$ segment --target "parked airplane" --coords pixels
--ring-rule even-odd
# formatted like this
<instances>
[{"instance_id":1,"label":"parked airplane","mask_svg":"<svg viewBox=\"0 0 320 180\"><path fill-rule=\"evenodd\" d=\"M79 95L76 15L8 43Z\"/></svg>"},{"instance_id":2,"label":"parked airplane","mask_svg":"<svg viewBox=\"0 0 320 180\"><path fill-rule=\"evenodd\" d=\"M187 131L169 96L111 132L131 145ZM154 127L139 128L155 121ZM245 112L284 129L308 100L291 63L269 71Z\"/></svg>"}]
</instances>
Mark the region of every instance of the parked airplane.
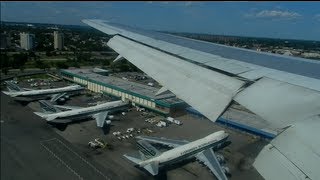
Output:
<instances>
[{"instance_id":1,"label":"parked airplane","mask_svg":"<svg viewBox=\"0 0 320 180\"><path fill-rule=\"evenodd\" d=\"M84 88L79 85L73 85L65 87L48 89L34 90L33 89L21 88L17 85L9 81L6 81L8 91L4 91L2 92L14 98L15 100L23 102L29 102L38 100L51 98L52 103L53 102L58 101L62 102L69 98L69 94L75 93L84 90Z\"/></svg>"},{"instance_id":2,"label":"parked airplane","mask_svg":"<svg viewBox=\"0 0 320 180\"><path fill-rule=\"evenodd\" d=\"M227 179L225 172L227 168L221 166L219 161L212 149L220 149L230 144L230 141L226 141L229 135L223 131L218 131L207 136L203 138L192 142L177 140L173 140L162 138L151 137L141 136L135 137L142 140L138 141L138 143L143 150L140 153L141 157L139 158L131 156L125 154L124 156L128 159L146 170L153 175L157 175L159 171L159 167L161 167L195 157L199 161L205 164L211 171L219 180ZM147 142L156 143L172 147L174 148L165 152L161 153L154 147ZM220 160L223 158L219 158Z\"/></svg>"},{"instance_id":3,"label":"parked airplane","mask_svg":"<svg viewBox=\"0 0 320 180\"><path fill-rule=\"evenodd\" d=\"M56 124L63 124L72 122L82 120L89 118L94 118L96 121L98 127L104 127L105 124L109 124L112 122L109 120L105 120L110 110L111 111L112 111L124 108L128 103L121 101L122 100L99 104L95 106L86 107L66 106L52 105L50 102L42 100L39 102L43 111L45 111L43 113L39 112L33 112L37 115L47 120L48 122ZM62 111L62 109L66 110L67 111Z\"/></svg>"},{"instance_id":4,"label":"parked airplane","mask_svg":"<svg viewBox=\"0 0 320 180\"><path fill-rule=\"evenodd\" d=\"M103 20L87 19L82 22L111 36L107 45L120 55L114 60L126 59L164 86L158 94L166 89L172 92L212 121L216 121L219 116L227 109L232 102L236 102L263 118L271 127L284 130L260 152L253 165L265 179L320 179L320 155L320 143L314 143L313 139L320 136L320 78L320 62L302 58L286 56L234 47L187 38L165 33L141 29Z\"/></svg>"}]
</instances>

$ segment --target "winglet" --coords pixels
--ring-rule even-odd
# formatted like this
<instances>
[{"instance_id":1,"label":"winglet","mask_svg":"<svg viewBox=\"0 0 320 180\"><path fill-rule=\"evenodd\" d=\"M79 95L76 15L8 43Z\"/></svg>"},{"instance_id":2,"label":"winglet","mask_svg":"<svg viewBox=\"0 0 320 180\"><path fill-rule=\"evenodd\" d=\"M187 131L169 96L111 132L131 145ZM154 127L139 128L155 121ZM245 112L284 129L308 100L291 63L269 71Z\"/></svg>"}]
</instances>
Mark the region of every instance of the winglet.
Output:
<instances>
[{"instance_id":1,"label":"winglet","mask_svg":"<svg viewBox=\"0 0 320 180\"><path fill-rule=\"evenodd\" d=\"M170 92L167 88L163 87L161 87L161 88L156 94L156 96Z\"/></svg>"},{"instance_id":2,"label":"winglet","mask_svg":"<svg viewBox=\"0 0 320 180\"><path fill-rule=\"evenodd\" d=\"M124 59L124 57L119 54L113 62L120 61Z\"/></svg>"}]
</instances>

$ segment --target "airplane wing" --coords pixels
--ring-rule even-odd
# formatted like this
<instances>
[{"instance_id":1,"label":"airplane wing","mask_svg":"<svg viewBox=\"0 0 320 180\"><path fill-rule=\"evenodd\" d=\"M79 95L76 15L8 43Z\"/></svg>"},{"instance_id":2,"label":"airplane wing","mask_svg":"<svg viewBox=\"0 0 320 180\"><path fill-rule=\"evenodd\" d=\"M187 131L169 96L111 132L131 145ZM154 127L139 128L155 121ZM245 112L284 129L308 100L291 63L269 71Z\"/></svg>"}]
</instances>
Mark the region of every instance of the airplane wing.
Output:
<instances>
[{"instance_id":1,"label":"airplane wing","mask_svg":"<svg viewBox=\"0 0 320 180\"><path fill-rule=\"evenodd\" d=\"M320 122L320 116L317 116L308 120L295 123L294 125L290 127L285 131L280 134L266 146L263 149L255 160L254 165L258 170L261 175L267 179L301 179L305 180L314 179L312 180L320 179L319 170L319 152L320 142L317 138L319 137ZM282 172L280 173L273 173L275 172Z\"/></svg>"},{"instance_id":2,"label":"airplane wing","mask_svg":"<svg viewBox=\"0 0 320 180\"><path fill-rule=\"evenodd\" d=\"M25 91L25 90L21 88L17 85L14 83L10 81L5 81L6 85L7 85L7 89L11 92Z\"/></svg>"},{"instance_id":3,"label":"airplane wing","mask_svg":"<svg viewBox=\"0 0 320 180\"><path fill-rule=\"evenodd\" d=\"M208 150L204 150L204 151L197 154L196 157L197 160L200 161L206 165L217 178L219 180L227 180L227 178L220 165L212 149L206 149Z\"/></svg>"},{"instance_id":4,"label":"airplane wing","mask_svg":"<svg viewBox=\"0 0 320 180\"><path fill-rule=\"evenodd\" d=\"M101 20L83 20L83 22L101 31L113 36L107 44L121 56L129 61L146 73L211 120L214 121L223 113L232 100L236 100L239 103L268 121L276 128L281 128L297 121L320 113L320 106L318 102L320 101L320 62L300 58L278 55L205 42L152 31L143 30Z\"/></svg>"},{"instance_id":5,"label":"airplane wing","mask_svg":"<svg viewBox=\"0 0 320 180\"><path fill-rule=\"evenodd\" d=\"M46 113L54 113L61 112L61 110L57 108L49 102L44 100L40 100L39 103L42 110Z\"/></svg>"},{"instance_id":6,"label":"airplane wing","mask_svg":"<svg viewBox=\"0 0 320 180\"><path fill-rule=\"evenodd\" d=\"M107 45L119 54L118 58L125 58L175 94L209 119L214 122L228 107L233 100L260 116L276 129L282 129L295 123L309 120L320 114L320 62L301 58L285 56L216 44L158 32L139 29L101 20L82 20L88 25L112 36ZM313 157L312 154L300 154L296 157L301 163L292 160L288 153L293 153L293 149L289 149L287 153L280 149L278 151L288 158L288 162L297 172L305 174L313 179L320 176L320 171L314 172L310 165L303 169L303 164L308 164L308 159L316 158L317 162L315 167L320 167L320 156ZM263 161L271 168L270 172L277 171L275 161ZM316 154L320 154L320 144L315 144L317 148L312 149ZM303 138L303 134L299 133L288 139ZM266 170L257 165L257 170L262 174ZM300 126L302 132L309 134L306 127ZM279 143L293 142L279 138ZM279 158L274 154L270 154L270 158L275 159ZM314 146L309 141L306 147ZM316 136L320 136L320 132L316 131ZM285 170L290 174L290 169ZM315 124L320 124L318 120Z\"/></svg>"},{"instance_id":7,"label":"airplane wing","mask_svg":"<svg viewBox=\"0 0 320 180\"><path fill-rule=\"evenodd\" d=\"M108 111L104 111L106 112L102 112L95 114L92 116L96 121L98 127L103 127L106 121L106 118L108 114Z\"/></svg>"},{"instance_id":8,"label":"airplane wing","mask_svg":"<svg viewBox=\"0 0 320 180\"><path fill-rule=\"evenodd\" d=\"M33 89L27 88L23 88L23 90L28 91L35 90Z\"/></svg>"},{"instance_id":9,"label":"airplane wing","mask_svg":"<svg viewBox=\"0 0 320 180\"><path fill-rule=\"evenodd\" d=\"M164 145L175 148L176 147L189 143L189 141L185 140L176 140L168 139L161 137L161 138L145 136L138 136L135 138L139 139L153 143L156 143Z\"/></svg>"},{"instance_id":10,"label":"airplane wing","mask_svg":"<svg viewBox=\"0 0 320 180\"><path fill-rule=\"evenodd\" d=\"M65 106L58 105L54 105L54 107L56 107L60 109L69 110L71 110L80 109L84 107L74 106L67 106L63 105Z\"/></svg>"},{"instance_id":11,"label":"airplane wing","mask_svg":"<svg viewBox=\"0 0 320 180\"><path fill-rule=\"evenodd\" d=\"M55 94L51 96L51 100L49 101L54 102L58 100L58 99L63 97L68 93L57 93L59 94Z\"/></svg>"},{"instance_id":12,"label":"airplane wing","mask_svg":"<svg viewBox=\"0 0 320 180\"><path fill-rule=\"evenodd\" d=\"M158 155L161 154L160 151L159 151L153 146L146 141L144 140L139 140L138 142L137 140L137 145L139 149L139 151L143 153L145 156L149 157L153 157Z\"/></svg>"}]
</instances>

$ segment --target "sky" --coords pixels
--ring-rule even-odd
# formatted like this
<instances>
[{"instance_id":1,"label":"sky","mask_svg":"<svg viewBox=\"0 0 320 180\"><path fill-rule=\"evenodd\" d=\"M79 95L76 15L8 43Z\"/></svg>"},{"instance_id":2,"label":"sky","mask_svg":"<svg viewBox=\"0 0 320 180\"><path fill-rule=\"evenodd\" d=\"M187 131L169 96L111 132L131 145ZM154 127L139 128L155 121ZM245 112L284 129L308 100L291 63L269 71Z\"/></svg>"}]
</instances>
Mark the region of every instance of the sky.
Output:
<instances>
[{"instance_id":1,"label":"sky","mask_svg":"<svg viewBox=\"0 0 320 180\"><path fill-rule=\"evenodd\" d=\"M288 39L320 40L320 2L187 2L154 2L150 1L130 2L80 2L1 2L1 21L29 22L78 25L86 25L81 22L81 19L101 19L146 29L179 32L204 33L222 35L230 35L260 37L266 37Z\"/></svg>"}]
</instances>

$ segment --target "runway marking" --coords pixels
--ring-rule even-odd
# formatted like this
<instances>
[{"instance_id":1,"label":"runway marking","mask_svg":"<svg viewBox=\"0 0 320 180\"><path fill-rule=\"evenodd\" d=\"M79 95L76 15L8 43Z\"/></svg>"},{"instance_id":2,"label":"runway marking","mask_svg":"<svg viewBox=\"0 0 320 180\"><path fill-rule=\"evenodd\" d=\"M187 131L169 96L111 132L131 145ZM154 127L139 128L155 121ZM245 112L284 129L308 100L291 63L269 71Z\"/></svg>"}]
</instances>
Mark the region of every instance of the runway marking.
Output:
<instances>
[{"instance_id":1,"label":"runway marking","mask_svg":"<svg viewBox=\"0 0 320 180\"><path fill-rule=\"evenodd\" d=\"M71 149L65 144L60 140L55 138L46 140L40 142L41 145L55 157L63 164L72 172L77 176L80 178L78 179L83 179L83 177L82 177L66 163L53 152L47 147L42 143L53 141L56 141L63 145L66 148L71 152L75 154L78 157L84 162L92 168L93 168L95 172L96 172L105 178L105 179L110 180L111 180L110 178L105 175L94 166L85 159L82 157L77 153Z\"/></svg>"},{"instance_id":2,"label":"runway marking","mask_svg":"<svg viewBox=\"0 0 320 180\"><path fill-rule=\"evenodd\" d=\"M74 170L66 163L53 152L47 147L44 145L40 143L41 145L42 146L48 151L56 158L64 165L73 173L80 179L83 180L83 178Z\"/></svg>"}]
</instances>

